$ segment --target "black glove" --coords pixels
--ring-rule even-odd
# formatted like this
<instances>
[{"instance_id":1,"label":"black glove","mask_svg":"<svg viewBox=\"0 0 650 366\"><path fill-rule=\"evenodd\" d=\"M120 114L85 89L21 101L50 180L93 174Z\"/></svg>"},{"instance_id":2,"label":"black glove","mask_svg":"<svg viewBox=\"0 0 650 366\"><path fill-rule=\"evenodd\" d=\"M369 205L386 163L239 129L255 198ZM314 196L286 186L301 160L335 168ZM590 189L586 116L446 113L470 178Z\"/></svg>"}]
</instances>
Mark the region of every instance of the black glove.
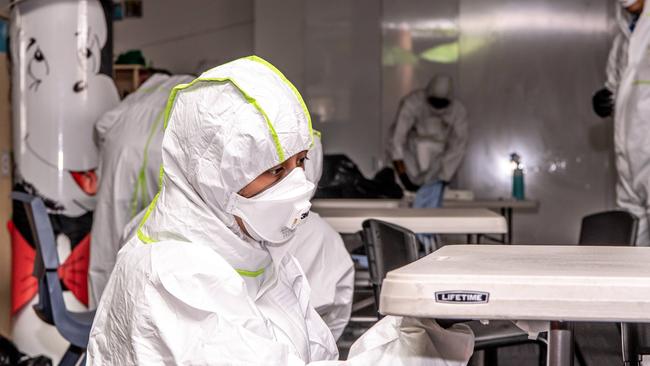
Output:
<instances>
[{"instance_id":1,"label":"black glove","mask_svg":"<svg viewBox=\"0 0 650 366\"><path fill-rule=\"evenodd\" d=\"M613 114L614 106L613 96L612 92L605 88L602 88L594 94L592 98L592 102L593 108L596 114L601 117L604 118L611 116Z\"/></svg>"},{"instance_id":2,"label":"black glove","mask_svg":"<svg viewBox=\"0 0 650 366\"><path fill-rule=\"evenodd\" d=\"M403 185L406 190L414 192L418 190L420 187L411 182L407 174L403 173L398 175Z\"/></svg>"}]
</instances>

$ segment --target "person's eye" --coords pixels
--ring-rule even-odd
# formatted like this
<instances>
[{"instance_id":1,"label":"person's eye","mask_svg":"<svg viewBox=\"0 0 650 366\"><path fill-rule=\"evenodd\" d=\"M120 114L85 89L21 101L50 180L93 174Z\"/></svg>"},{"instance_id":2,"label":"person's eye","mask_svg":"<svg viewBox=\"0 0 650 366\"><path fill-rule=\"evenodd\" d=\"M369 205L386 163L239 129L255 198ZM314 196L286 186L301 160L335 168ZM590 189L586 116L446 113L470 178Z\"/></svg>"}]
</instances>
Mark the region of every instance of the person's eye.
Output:
<instances>
[{"instance_id":1,"label":"person's eye","mask_svg":"<svg viewBox=\"0 0 650 366\"><path fill-rule=\"evenodd\" d=\"M283 172L284 168L285 167L279 166L275 167L274 167L268 170L267 173L272 174L270 175L276 176L280 175Z\"/></svg>"},{"instance_id":2,"label":"person's eye","mask_svg":"<svg viewBox=\"0 0 650 366\"><path fill-rule=\"evenodd\" d=\"M299 158L298 163L299 166L304 166L307 160L309 160L309 157L307 156L303 156L305 157Z\"/></svg>"}]
</instances>

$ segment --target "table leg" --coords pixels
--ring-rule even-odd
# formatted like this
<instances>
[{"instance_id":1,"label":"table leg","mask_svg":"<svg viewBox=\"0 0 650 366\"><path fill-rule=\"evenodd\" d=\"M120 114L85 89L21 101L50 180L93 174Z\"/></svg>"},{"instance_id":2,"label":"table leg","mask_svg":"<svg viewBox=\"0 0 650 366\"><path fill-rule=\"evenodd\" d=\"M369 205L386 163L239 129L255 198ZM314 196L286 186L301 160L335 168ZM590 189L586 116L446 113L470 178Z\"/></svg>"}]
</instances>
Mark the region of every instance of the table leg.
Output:
<instances>
[{"instance_id":1,"label":"table leg","mask_svg":"<svg viewBox=\"0 0 650 366\"><path fill-rule=\"evenodd\" d=\"M507 231L508 229L506 243L508 244L512 244L513 232L513 208L508 206L505 210L506 214L505 219L506 217L507 225Z\"/></svg>"},{"instance_id":2,"label":"table leg","mask_svg":"<svg viewBox=\"0 0 650 366\"><path fill-rule=\"evenodd\" d=\"M547 366L573 366L574 357L573 346L573 333L571 327L567 323L552 322L548 337Z\"/></svg>"},{"instance_id":3,"label":"table leg","mask_svg":"<svg viewBox=\"0 0 650 366\"><path fill-rule=\"evenodd\" d=\"M507 225L507 232L501 235L501 243L506 244L508 239L507 236L510 231L510 228L508 224ZM501 216L502 216L505 218L507 223L507 218L506 207L501 207L500 210Z\"/></svg>"},{"instance_id":4,"label":"table leg","mask_svg":"<svg viewBox=\"0 0 650 366\"><path fill-rule=\"evenodd\" d=\"M639 366L643 365L643 357L639 348L644 346L648 339L644 339L644 334L640 324L622 323L621 326L621 334L623 350L623 360L625 366Z\"/></svg>"}]
</instances>

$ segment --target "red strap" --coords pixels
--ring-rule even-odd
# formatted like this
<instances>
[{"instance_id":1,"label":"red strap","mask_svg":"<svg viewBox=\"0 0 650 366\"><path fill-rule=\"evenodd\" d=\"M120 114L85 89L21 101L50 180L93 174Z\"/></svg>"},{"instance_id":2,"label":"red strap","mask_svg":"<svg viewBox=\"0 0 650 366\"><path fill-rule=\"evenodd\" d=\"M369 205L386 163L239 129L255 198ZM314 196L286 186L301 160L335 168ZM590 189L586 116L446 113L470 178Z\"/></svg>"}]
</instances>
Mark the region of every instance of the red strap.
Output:
<instances>
[{"instance_id":1,"label":"red strap","mask_svg":"<svg viewBox=\"0 0 650 366\"><path fill-rule=\"evenodd\" d=\"M36 295L38 290L38 281L32 274L34 261L36 253L34 248L30 246L15 226L11 220L7 225L11 239L12 249L12 276L11 280L12 302L12 317Z\"/></svg>"},{"instance_id":2,"label":"red strap","mask_svg":"<svg viewBox=\"0 0 650 366\"><path fill-rule=\"evenodd\" d=\"M11 237L12 247L12 316L16 314L20 309L32 300L38 291L38 281L33 275L33 267L36 254L35 250L24 238L10 220L7 225ZM83 305L88 306L88 283L87 279L89 264L90 234L87 234L72 251L66 260L58 269L59 276L65 285Z\"/></svg>"},{"instance_id":3,"label":"red strap","mask_svg":"<svg viewBox=\"0 0 650 366\"><path fill-rule=\"evenodd\" d=\"M88 276L89 260L90 238L90 234L87 234L77 245L72 251L66 260L58 269L59 276L65 285L75 296L78 300L86 306L88 306Z\"/></svg>"}]
</instances>

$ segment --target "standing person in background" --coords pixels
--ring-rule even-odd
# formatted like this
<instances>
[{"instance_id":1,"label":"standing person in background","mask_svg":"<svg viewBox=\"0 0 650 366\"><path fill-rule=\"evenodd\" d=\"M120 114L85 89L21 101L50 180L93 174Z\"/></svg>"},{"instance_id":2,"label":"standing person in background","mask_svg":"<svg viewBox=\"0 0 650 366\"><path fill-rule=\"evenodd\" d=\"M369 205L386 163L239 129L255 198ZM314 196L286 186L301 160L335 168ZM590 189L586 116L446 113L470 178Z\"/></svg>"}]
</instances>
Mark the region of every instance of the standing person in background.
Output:
<instances>
[{"instance_id":1,"label":"standing person in background","mask_svg":"<svg viewBox=\"0 0 650 366\"><path fill-rule=\"evenodd\" d=\"M650 236L648 220L650 212L650 61L648 55L648 48L650 44L650 22L649 15L643 12L644 8L644 0L626 1L624 5L629 12L640 14L630 37L626 65L616 94L615 115L615 131L614 140L618 178L616 190L617 196L617 206L634 214L639 218L639 225L637 237L637 245L650 246Z\"/></svg>"},{"instance_id":2,"label":"standing person in background","mask_svg":"<svg viewBox=\"0 0 650 366\"><path fill-rule=\"evenodd\" d=\"M461 102L453 98L451 77L444 75L435 75L424 90L416 90L402 99L399 109L390 146L394 165L404 187L408 190L417 192L414 204L416 208L441 206L444 189L458 169L466 150L468 131L467 113Z\"/></svg>"},{"instance_id":3,"label":"standing person in background","mask_svg":"<svg viewBox=\"0 0 650 366\"><path fill-rule=\"evenodd\" d=\"M606 71L606 81L603 87L595 93L592 99L592 105L595 113L600 117L605 118L613 115L616 95L624 70L627 64L629 43L630 38L644 5L644 0L618 0L621 6L616 6L616 10L617 34L614 39L609 53Z\"/></svg>"}]
</instances>

